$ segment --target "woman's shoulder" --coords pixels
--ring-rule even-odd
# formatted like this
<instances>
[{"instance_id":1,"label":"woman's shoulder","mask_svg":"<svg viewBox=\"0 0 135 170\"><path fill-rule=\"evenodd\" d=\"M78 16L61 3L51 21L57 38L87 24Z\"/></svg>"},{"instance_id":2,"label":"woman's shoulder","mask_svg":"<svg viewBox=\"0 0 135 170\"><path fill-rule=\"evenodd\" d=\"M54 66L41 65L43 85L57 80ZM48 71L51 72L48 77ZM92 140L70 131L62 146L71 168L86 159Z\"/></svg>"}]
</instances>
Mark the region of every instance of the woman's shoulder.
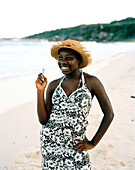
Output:
<instances>
[{"instance_id":1,"label":"woman's shoulder","mask_svg":"<svg viewBox=\"0 0 135 170\"><path fill-rule=\"evenodd\" d=\"M87 87L93 91L94 90L96 92L100 92L98 91L102 92L101 91L103 92L105 90L103 85L101 81L95 76L91 75L87 73L84 73L85 80Z\"/></svg>"},{"instance_id":2,"label":"woman's shoulder","mask_svg":"<svg viewBox=\"0 0 135 170\"><path fill-rule=\"evenodd\" d=\"M84 73L85 82L89 90L92 91L93 89L97 89L98 88L103 87L102 83L96 76L88 74L89 73Z\"/></svg>"},{"instance_id":3,"label":"woman's shoulder","mask_svg":"<svg viewBox=\"0 0 135 170\"><path fill-rule=\"evenodd\" d=\"M83 72L85 80L88 81L92 82L90 83L95 83L99 81L100 81L96 76L89 74L85 72Z\"/></svg>"}]
</instances>

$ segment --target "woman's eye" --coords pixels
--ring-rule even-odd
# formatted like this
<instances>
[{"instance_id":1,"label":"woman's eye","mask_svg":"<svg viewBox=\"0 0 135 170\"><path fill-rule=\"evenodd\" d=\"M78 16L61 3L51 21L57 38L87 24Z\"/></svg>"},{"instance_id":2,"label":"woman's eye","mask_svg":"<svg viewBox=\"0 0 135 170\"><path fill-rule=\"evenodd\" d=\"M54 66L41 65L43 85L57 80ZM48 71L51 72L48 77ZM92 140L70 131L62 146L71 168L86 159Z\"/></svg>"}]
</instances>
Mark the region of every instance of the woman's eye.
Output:
<instances>
[{"instance_id":1,"label":"woman's eye","mask_svg":"<svg viewBox=\"0 0 135 170\"><path fill-rule=\"evenodd\" d=\"M66 57L66 60L72 60L72 57Z\"/></svg>"},{"instance_id":2,"label":"woman's eye","mask_svg":"<svg viewBox=\"0 0 135 170\"><path fill-rule=\"evenodd\" d=\"M60 56L58 56L58 60L62 60L63 58Z\"/></svg>"},{"instance_id":3,"label":"woman's eye","mask_svg":"<svg viewBox=\"0 0 135 170\"><path fill-rule=\"evenodd\" d=\"M65 60L62 56L58 56L58 59L59 61L66 60L66 61L74 59L71 57L67 57L69 56L65 57Z\"/></svg>"}]
</instances>

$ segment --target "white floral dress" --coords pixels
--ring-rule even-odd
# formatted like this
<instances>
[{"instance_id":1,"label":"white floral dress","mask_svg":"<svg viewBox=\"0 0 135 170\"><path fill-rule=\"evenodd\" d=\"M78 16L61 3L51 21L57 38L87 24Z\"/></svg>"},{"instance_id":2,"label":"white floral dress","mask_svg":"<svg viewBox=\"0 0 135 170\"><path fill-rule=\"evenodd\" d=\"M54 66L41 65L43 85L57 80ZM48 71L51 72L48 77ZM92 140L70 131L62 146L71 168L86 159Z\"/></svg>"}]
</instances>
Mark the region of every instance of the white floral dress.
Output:
<instances>
[{"instance_id":1,"label":"white floral dress","mask_svg":"<svg viewBox=\"0 0 135 170\"><path fill-rule=\"evenodd\" d=\"M62 80L56 88L53 94L52 99L52 108L50 116L50 118L46 124L42 126L42 128L40 134L41 151L42 159L42 169L45 170L89 170L91 169L90 160L87 150L80 153L76 152L71 147L77 143L74 139L75 138L82 140L86 139L85 138L85 133L88 122L86 119L88 115L90 110L92 97L91 94L87 88L84 80L84 76L81 70L81 77L80 81L82 86L75 91L68 97L61 86L61 84L64 78Z\"/></svg>"}]
</instances>

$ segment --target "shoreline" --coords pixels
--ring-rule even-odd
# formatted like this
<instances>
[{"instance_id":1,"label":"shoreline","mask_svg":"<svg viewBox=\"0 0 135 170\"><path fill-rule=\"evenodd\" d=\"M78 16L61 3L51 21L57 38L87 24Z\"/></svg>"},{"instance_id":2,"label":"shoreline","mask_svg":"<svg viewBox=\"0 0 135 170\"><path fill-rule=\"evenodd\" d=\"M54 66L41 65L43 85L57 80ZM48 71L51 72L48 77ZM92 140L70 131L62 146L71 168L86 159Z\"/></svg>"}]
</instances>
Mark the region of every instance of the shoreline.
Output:
<instances>
[{"instance_id":1,"label":"shoreline","mask_svg":"<svg viewBox=\"0 0 135 170\"><path fill-rule=\"evenodd\" d=\"M0 92L1 96L0 99L0 103L2 103L2 105L0 105L0 115L3 114L8 111L15 108L16 107L23 104L31 101L35 99L36 98L35 93L35 78L36 78L34 74L33 75L29 74L28 75L22 76L16 76L5 78L1 78L0 81Z\"/></svg>"},{"instance_id":2,"label":"shoreline","mask_svg":"<svg viewBox=\"0 0 135 170\"><path fill-rule=\"evenodd\" d=\"M1 152L0 155L2 163L0 163L0 167L4 167L6 166L10 167L12 165L13 169L18 166L23 166L27 164L28 167L29 162L26 162L30 160L36 161L35 160L33 155L34 149L37 154L36 160L38 158L37 162L35 166L40 166L40 155L38 145L39 147L39 134L41 126L38 121L36 110L36 100L35 75L27 75L29 76L16 77L2 81L4 89L5 88L12 84L13 86L8 89L8 91L1 91L3 98L9 95L11 95L12 104L6 104L6 100L0 100L5 102L4 106L6 107L6 110L0 114L0 128L1 144L0 148ZM109 92L109 96L111 99L113 104L116 111L120 108L121 109L119 105L117 106L118 99L122 100L118 94L122 90L119 84L119 92L117 89L117 84L121 82L130 71L132 71L135 64L134 60L135 56L135 52L127 52L120 56L117 55L107 59L102 60L97 62L97 66L95 62L92 67L97 67L93 72L93 74L97 76L105 85L105 89ZM108 136L114 135L118 136L118 134L114 134L117 128L115 124L110 127L109 133L102 139L104 142L99 145L96 149L91 152L94 154L93 158L97 161L95 158L98 151L103 152L102 147L106 149L109 148L113 150L112 144L113 138L111 142L107 137ZM95 122L91 123L95 126L97 122L97 114L93 115ZM90 113L95 113L98 109L94 106ZM83 71L92 72L92 68L89 67ZM22 97L18 103L18 95ZM29 160L25 159L25 156L29 155ZM20 86L15 86L16 82L18 82ZM8 84L4 87L4 81ZM20 92L20 88L21 90L23 85L24 89ZM21 83L24 81L28 83L25 84ZM20 160L24 165L19 164ZM5 94L5 92L9 92L9 94ZM122 108L126 106L122 104ZM115 126L113 131L111 128ZM118 139L122 142L119 136ZM90 134L92 134L89 127ZM100 65L100 71L98 69ZM19 90L20 94L17 94ZM93 106L95 102L97 102L93 101ZM14 107L10 107L13 105L14 103ZM122 136L124 140L124 135L122 135ZM107 139L107 145L105 143ZM90 128L93 130L94 127ZM115 67L115 72L113 71ZM31 148L30 150L26 148ZM21 156L16 156L19 154ZM125 110L128 112L128 109ZM129 83L128 86L129 89ZM93 162L94 165L94 159Z\"/></svg>"},{"instance_id":3,"label":"shoreline","mask_svg":"<svg viewBox=\"0 0 135 170\"><path fill-rule=\"evenodd\" d=\"M12 76L0 78L0 92L1 96L0 99L0 103L2 103L2 105L0 105L0 115L16 107L36 99L36 92L35 81L37 77L37 73L35 72L30 74ZM119 53L116 55L109 57L108 58L96 61L89 66L88 66L82 70L85 71L90 74L97 76L105 85L106 86L111 86L113 82L113 85L117 82L119 78L121 78L133 65L135 63L134 56L135 51L130 51L132 52L127 52ZM63 76L60 71L57 72L51 71L47 74L48 80L48 82L58 77ZM114 75L110 80L109 76L103 76L105 73L107 69L110 73L111 76L112 69L113 71L118 70L120 74L116 74L117 78ZM117 66L115 65L115 70L113 70L113 68L110 64L110 62L115 64L117 64ZM121 62L123 69L123 70L119 68L119 63ZM100 70L102 70L102 74L101 75ZM128 60L129 56L130 58L129 62ZM120 60L122 60L121 61L117 61ZM104 69L104 74L103 72ZM21 95L21 100L20 98ZM8 99L8 104L7 102Z\"/></svg>"},{"instance_id":4,"label":"shoreline","mask_svg":"<svg viewBox=\"0 0 135 170\"><path fill-rule=\"evenodd\" d=\"M16 38L12 37L14 38L0 38L0 41L4 41L2 40L6 41L5 40L9 41L7 40L14 41L21 41L19 40L23 41L27 41L25 40L30 41L45 41L52 42L56 42L59 40L53 41L52 40L50 41L49 39L45 38L24 38L26 37L22 38ZM101 41L87 40L80 40L80 42L90 42L105 43L113 43L117 42L115 43L120 42L135 42L135 38L131 38L131 39L120 40L110 41Z\"/></svg>"}]
</instances>

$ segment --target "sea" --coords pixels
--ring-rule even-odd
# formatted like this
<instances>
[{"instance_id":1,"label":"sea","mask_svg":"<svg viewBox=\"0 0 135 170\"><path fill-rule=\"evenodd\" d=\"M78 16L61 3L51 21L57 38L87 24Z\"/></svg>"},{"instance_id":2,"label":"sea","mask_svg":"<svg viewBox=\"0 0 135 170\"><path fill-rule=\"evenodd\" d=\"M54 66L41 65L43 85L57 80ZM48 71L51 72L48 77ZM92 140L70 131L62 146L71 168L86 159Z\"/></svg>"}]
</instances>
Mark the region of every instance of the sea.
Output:
<instances>
[{"instance_id":1,"label":"sea","mask_svg":"<svg viewBox=\"0 0 135 170\"><path fill-rule=\"evenodd\" d=\"M39 73L43 70L41 69L44 68L46 73L47 72L55 72L59 69L57 63L57 62L52 56L51 58L50 50L51 46L57 42L50 42L46 40L26 40L16 39L14 40L0 40L0 78L10 77L15 76L28 74ZM122 52L134 51L135 49L135 42L114 42L104 43L96 42L92 42L86 41L88 42L81 42L91 54L93 62L96 62L97 60L101 60L115 55Z\"/></svg>"}]
</instances>

